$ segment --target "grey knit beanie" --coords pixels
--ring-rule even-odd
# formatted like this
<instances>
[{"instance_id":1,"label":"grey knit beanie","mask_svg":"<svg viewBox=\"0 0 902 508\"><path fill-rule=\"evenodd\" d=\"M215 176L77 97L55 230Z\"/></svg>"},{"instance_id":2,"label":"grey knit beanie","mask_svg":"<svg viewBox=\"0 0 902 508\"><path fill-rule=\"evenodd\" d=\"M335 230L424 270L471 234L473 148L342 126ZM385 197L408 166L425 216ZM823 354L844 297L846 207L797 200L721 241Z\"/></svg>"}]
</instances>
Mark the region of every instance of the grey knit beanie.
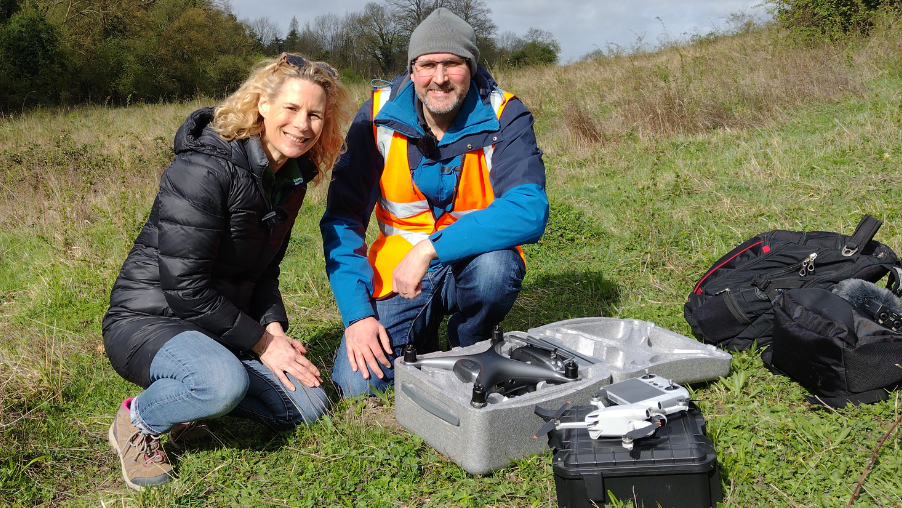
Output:
<instances>
[{"instance_id":1,"label":"grey knit beanie","mask_svg":"<svg viewBox=\"0 0 902 508\"><path fill-rule=\"evenodd\" d=\"M411 35L408 52L408 62L411 62L421 55L433 53L450 53L462 57L467 61L471 74L475 74L479 53L476 43L475 31L472 26L446 8L438 8L419 24Z\"/></svg>"}]
</instances>

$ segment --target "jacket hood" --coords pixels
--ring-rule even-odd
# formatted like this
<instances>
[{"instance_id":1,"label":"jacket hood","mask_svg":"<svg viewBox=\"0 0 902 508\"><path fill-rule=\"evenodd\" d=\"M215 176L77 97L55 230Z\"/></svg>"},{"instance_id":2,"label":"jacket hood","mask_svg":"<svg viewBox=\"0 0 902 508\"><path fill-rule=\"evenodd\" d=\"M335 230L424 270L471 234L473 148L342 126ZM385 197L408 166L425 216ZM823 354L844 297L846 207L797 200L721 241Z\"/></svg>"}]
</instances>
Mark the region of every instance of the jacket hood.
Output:
<instances>
[{"instance_id":1,"label":"jacket hood","mask_svg":"<svg viewBox=\"0 0 902 508\"><path fill-rule=\"evenodd\" d=\"M190 114L175 135L174 144L175 153L196 152L226 160L239 167L245 168L258 176L268 166L269 162L258 136L243 140L226 141L215 131L209 127L213 120L214 108L206 107L197 110Z\"/></svg>"}]
</instances>

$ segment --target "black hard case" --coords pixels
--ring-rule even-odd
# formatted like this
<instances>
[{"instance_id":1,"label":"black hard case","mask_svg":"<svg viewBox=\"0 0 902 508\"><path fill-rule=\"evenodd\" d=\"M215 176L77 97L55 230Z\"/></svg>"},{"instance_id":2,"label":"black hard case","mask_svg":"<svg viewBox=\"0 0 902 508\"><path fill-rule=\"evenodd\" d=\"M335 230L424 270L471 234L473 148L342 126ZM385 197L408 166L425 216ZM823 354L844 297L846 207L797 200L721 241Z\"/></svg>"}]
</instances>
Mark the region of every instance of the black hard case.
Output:
<instances>
[{"instance_id":1,"label":"black hard case","mask_svg":"<svg viewBox=\"0 0 902 508\"><path fill-rule=\"evenodd\" d=\"M594 441L585 429L564 429L552 431L548 443L557 450L552 460L559 508L593 508L612 501L609 492L620 501L632 499L637 506L671 508L713 508L723 497L715 449L705 434L705 423L702 414L694 404L688 411L669 416L668 424L658 430L653 437L638 440L632 451L624 448L620 439L602 438ZM587 414L597 408L593 406L575 406L561 416L561 421L583 421Z\"/></svg>"}]
</instances>

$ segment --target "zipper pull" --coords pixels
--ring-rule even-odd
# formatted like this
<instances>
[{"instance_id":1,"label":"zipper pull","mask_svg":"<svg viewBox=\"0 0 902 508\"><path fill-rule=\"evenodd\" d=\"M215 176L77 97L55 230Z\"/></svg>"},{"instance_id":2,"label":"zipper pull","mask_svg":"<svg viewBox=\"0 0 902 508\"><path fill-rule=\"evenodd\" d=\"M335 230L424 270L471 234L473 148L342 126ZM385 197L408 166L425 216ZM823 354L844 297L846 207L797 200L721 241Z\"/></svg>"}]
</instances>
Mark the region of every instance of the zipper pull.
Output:
<instances>
[{"instance_id":1,"label":"zipper pull","mask_svg":"<svg viewBox=\"0 0 902 508\"><path fill-rule=\"evenodd\" d=\"M814 262L817 256L816 252L809 254L809 257L803 260L799 275L804 278L806 275L815 273L815 267Z\"/></svg>"}]
</instances>

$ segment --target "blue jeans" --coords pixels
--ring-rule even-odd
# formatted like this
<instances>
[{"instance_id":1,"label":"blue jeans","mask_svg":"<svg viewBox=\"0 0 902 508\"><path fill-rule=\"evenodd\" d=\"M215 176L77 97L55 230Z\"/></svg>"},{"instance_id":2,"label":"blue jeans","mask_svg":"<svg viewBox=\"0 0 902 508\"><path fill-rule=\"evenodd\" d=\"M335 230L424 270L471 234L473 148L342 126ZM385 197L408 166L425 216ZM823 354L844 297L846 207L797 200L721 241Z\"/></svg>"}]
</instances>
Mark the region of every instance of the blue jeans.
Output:
<instances>
[{"instance_id":1,"label":"blue jeans","mask_svg":"<svg viewBox=\"0 0 902 508\"><path fill-rule=\"evenodd\" d=\"M438 329L444 315L451 315L448 322L448 340L451 347L465 347L489 338L493 328L502 321L512 307L520 291L525 271L524 263L515 249L490 252L428 272L422 281L422 292L414 299L406 299L396 295L376 302L376 318L385 327L394 352L388 356L393 366L395 358L403 354L403 347L412 342L420 353L435 350ZM379 379L370 368L369 380L363 379L361 373L352 371L347 355L346 340L343 336L332 371L332 379L342 396L351 397L379 390L383 391L394 384L394 370L383 369L384 378Z\"/></svg>"},{"instance_id":2,"label":"blue jeans","mask_svg":"<svg viewBox=\"0 0 902 508\"><path fill-rule=\"evenodd\" d=\"M219 417L227 414L260 422L275 430L288 430L300 424L314 421L327 410L328 399L322 387L308 388L289 374L286 374L297 389L293 392L288 390L268 367L264 365L252 354L234 353L216 341L199 332L185 331L170 339L155 355L150 366L151 385L132 401L133 423L142 430L163 434L179 423Z\"/></svg>"}]
</instances>

